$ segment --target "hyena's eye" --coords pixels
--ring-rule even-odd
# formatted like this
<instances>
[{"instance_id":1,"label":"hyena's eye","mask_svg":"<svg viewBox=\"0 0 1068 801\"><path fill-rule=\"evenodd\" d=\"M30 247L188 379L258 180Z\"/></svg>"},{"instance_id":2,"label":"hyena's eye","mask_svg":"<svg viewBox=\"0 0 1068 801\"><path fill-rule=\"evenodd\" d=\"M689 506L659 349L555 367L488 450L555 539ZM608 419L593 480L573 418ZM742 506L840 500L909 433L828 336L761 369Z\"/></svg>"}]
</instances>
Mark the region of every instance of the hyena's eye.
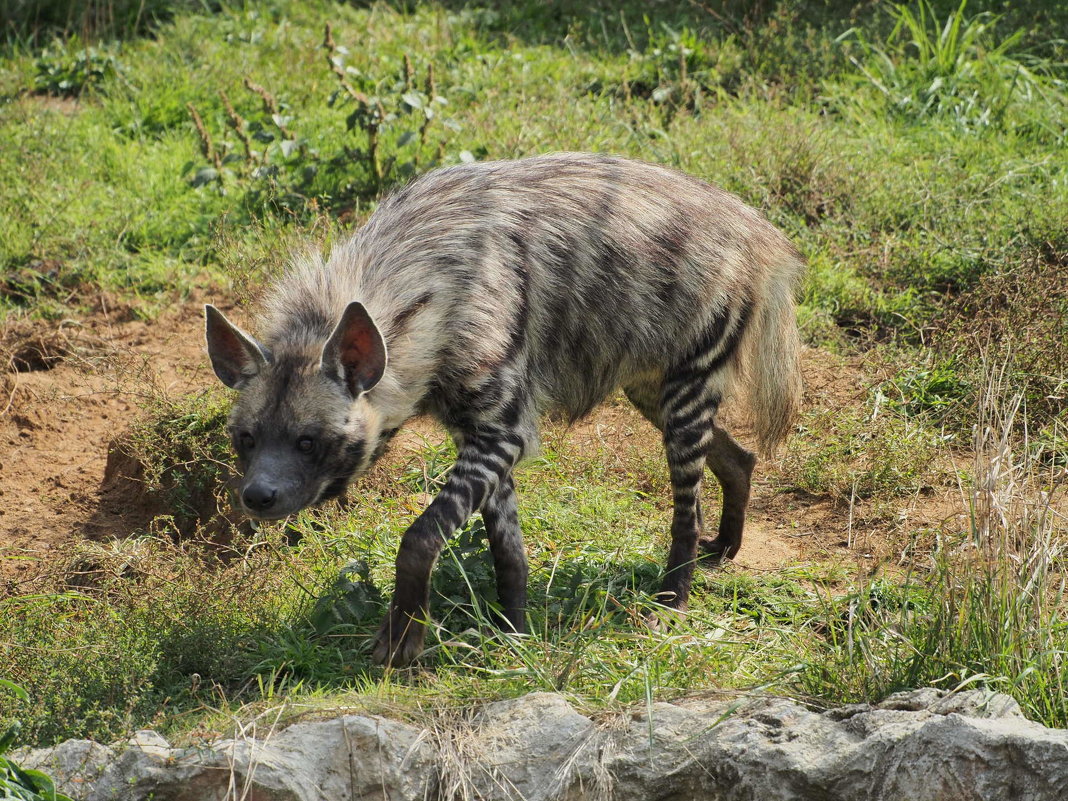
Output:
<instances>
[{"instance_id":1,"label":"hyena's eye","mask_svg":"<svg viewBox=\"0 0 1068 801\"><path fill-rule=\"evenodd\" d=\"M303 453L310 453L314 450L315 444L315 440L309 436L303 436L297 439L296 446L299 451Z\"/></svg>"},{"instance_id":2,"label":"hyena's eye","mask_svg":"<svg viewBox=\"0 0 1068 801\"><path fill-rule=\"evenodd\" d=\"M245 431L238 434L238 445L243 450L251 450L255 445L255 441L251 433Z\"/></svg>"}]
</instances>

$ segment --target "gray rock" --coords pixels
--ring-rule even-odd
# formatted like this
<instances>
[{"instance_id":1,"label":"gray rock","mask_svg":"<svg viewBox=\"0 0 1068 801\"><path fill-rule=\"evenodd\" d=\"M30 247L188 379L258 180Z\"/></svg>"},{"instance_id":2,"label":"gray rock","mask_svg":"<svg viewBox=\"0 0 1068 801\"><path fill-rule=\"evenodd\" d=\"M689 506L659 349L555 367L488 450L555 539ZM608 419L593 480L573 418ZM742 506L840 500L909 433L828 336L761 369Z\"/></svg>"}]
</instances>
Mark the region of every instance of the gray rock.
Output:
<instances>
[{"instance_id":1,"label":"gray rock","mask_svg":"<svg viewBox=\"0 0 1068 801\"><path fill-rule=\"evenodd\" d=\"M169 751L171 747L168 741L156 732L151 730L137 730L125 743L128 747L137 748L146 752L162 755Z\"/></svg>"},{"instance_id":2,"label":"gray rock","mask_svg":"<svg viewBox=\"0 0 1068 801\"><path fill-rule=\"evenodd\" d=\"M174 749L153 732L138 732L127 742L110 748L79 740L25 754L24 763L55 774L63 791L82 801L371 801L474 799L485 801L680 801L693 798L727 801L1050 801L1068 798L1068 731L1048 729L1025 719L1012 698L979 690L950 695L932 689L894 695L878 705L852 705L820 713L782 698L692 698L590 720L557 695L540 693L491 704L467 716L444 717L427 729L370 715L296 723L274 733L246 728L243 735L200 749Z\"/></svg>"},{"instance_id":3,"label":"gray rock","mask_svg":"<svg viewBox=\"0 0 1068 801\"><path fill-rule=\"evenodd\" d=\"M443 787L478 791L476 797L512 799L516 801L547 801L559 797L561 790L571 784L574 776L590 773L598 762L595 745L597 728L590 719L579 714L560 696L548 693L534 693L524 697L492 703L483 708L470 724L452 728L448 733L449 739L462 745L450 757L443 760ZM450 754L448 746L441 753Z\"/></svg>"},{"instance_id":4,"label":"gray rock","mask_svg":"<svg viewBox=\"0 0 1068 801\"><path fill-rule=\"evenodd\" d=\"M13 755L17 764L25 768L40 770L55 778L60 791L78 800L91 795L104 771L114 762L116 755L113 750L103 745L87 740L69 740L51 748L17 752Z\"/></svg>"},{"instance_id":5,"label":"gray rock","mask_svg":"<svg viewBox=\"0 0 1068 801\"><path fill-rule=\"evenodd\" d=\"M94 775L92 783L82 782L75 793L64 766L53 760L53 774L62 780L60 789L81 801L229 801L240 798L249 801L334 801L340 799L387 801L429 797L437 783L436 754L421 729L377 716L347 716L331 720L296 723L278 732L257 737L250 730L246 736L219 741L206 748L171 749L160 736L138 732L121 753L108 749L110 761Z\"/></svg>"}]
</instances>

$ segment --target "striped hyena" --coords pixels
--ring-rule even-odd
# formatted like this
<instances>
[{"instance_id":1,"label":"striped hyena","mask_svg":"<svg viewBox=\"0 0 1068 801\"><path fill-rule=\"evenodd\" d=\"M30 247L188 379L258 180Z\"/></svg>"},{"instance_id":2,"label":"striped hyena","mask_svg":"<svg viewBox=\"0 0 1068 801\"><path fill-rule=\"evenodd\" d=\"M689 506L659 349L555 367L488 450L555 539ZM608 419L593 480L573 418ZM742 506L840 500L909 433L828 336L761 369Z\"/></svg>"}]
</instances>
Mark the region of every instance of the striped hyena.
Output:
<instances>
[{"instance_id":1,"label":"striped hyena","mask_svg":"<svg viewBox=\"0 0 1068 801\"><path fill-rule=\"evenodd\" d=\"M208 348L215 373L228 386L240 390L228 424L243 474L239 503L255 518L278 519L343 492L351 479L366 470L401 424L425 412L444 423L460 451L443 489L403 535L396 561L396 591L373 652L377 662L408 663L422 650L432 568L446 540L478 509L485 520L504 618L513 630L524 631L528 571L511 471L537 447L539 416L553 409L577 420L619 388L662 433L673 491L672 542L661 597L669 607L685 607L698 548L715 557L731 557L739 550L755 457L714 422L718 406L733 388L746 389L760 451L769 453L786 437L796 413L801 393L794 295L804 262L790 242L760 214L733 195L687 175L650 164L597 155L561 154L514 161L462 165L434 171L387 197L363 228L333 249L328 260L306 255L268 295L261 341L241 331L212 306L206 307ZM706 463L723 487L718 537L703 539L699 492Z\"/></svg>"}]
</instances>

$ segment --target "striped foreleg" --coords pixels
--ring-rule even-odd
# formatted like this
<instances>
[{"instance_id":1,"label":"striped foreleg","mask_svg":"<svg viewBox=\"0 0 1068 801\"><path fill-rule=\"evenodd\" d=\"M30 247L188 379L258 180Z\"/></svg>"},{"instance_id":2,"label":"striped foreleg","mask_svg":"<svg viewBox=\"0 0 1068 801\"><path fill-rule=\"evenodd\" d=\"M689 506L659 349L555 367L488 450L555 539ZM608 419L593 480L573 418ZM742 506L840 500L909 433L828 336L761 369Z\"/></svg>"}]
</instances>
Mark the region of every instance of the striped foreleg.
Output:
<instances>
[{"instance_id":1,"label":"striped foreleg","mask_svg":"<svg viewBox=\"0 0 1068 801\"><path fill-rule=\"evenodd\" d=\"M529 570L518 515L518 508L513 479L510 473L500 481L496 491L486 502L482 509L482 514L486 527L490 548L493 555L498 595L503 618L502 628L519 633L526 632L525 621L528 576Z\"/></svg>"},{"instance_id":2,"label":"striped foreleg","mask_svg":"<svg viewBox=\"0 0 1068 801\"><path fill-rule=\"evenodd\" d=\"M378 664L404 665L413 661L422 650L429 610L429 592L431 572L446 540L495 494L521 456L523 438L508 432L464 434L461 450L444 487L427 508L403 535L396 561L396 585L389 612L377 636L372 658Z\"/></svg>"}]
</instances>

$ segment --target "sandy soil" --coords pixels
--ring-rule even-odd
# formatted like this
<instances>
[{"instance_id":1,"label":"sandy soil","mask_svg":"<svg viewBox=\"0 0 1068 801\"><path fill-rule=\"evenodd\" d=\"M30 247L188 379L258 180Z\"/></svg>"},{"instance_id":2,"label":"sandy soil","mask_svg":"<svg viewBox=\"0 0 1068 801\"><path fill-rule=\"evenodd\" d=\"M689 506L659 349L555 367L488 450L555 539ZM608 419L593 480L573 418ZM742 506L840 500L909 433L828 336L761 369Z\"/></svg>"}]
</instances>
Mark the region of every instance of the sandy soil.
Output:
<instances>
[{"instance_id":1,"label":"sandy soil","mask_svg":"<svg viewBox=\"0 0 1068 801\"><path fill-rule=\"evenodd\" d=\"M7 367L0 384L0 573L9 575L36 558L55 556L71 541L82 538L104 539L129 535L125 521L133 509L109 508L103 499L102 485L109 444L140 413L140 404L157 393L182 393L207 385L211 373L202 354L200 305L194 302L171 309L152 322L135 319L127 310L111 309L102 301L97 311L83 318L29 325L24 321L11 322L0 336L0 355Z\"/></svg>"}]
</instances>

